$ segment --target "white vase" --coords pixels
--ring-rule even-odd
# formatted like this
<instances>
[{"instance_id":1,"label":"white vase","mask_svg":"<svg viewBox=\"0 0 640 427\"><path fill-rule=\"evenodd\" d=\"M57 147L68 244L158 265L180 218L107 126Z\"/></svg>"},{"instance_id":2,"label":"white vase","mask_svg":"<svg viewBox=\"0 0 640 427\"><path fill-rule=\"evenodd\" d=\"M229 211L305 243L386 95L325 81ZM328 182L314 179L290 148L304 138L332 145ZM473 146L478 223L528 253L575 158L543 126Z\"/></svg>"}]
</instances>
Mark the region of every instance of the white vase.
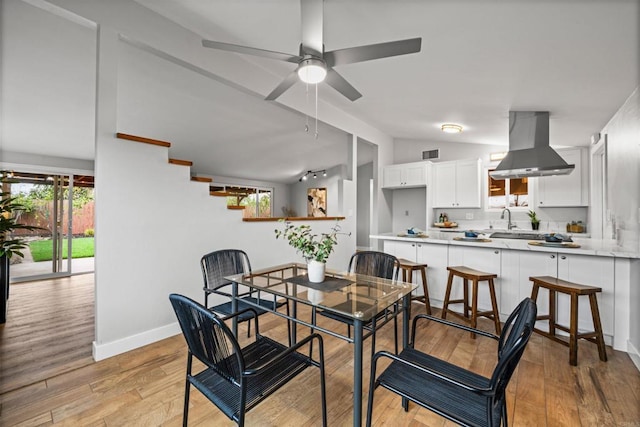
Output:
<instances>
[{"instance_id":1,"label":"white vase","mask_svg":"<svg viewBox=\"0 0 640 427\"><path fill-rule=\"evenodd\" d=\"M325 272L326 264L322 262L314 261L316 260L310 260L307 265L307 271L310 282L316 283L320 283L324 281L325 277Z\"/></svg>"},{"instance_id":2,"label":"white vase","mask_svg":"<svg viewBox=\"0 0 640 427\"><path fill-rule=\"evenodd\" d=\"M318 304L324 300L325 292L309 288L307 291L307 300L313 304Z\"/></svg>"}]
</instances>

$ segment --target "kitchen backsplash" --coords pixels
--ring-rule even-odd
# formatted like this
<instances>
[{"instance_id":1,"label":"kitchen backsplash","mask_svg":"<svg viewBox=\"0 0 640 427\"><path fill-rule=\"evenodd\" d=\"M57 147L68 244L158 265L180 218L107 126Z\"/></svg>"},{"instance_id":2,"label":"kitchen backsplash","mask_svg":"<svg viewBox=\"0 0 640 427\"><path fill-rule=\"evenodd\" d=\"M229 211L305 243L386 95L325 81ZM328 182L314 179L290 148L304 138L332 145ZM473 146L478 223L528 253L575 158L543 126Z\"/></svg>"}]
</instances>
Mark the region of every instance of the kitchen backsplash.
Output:
<instances>
[{"instance_id":1,"label":"kitchen backsplash","mask_svg":"<svg viewBox=\"0 0 640 427\"><path fill-rule=\"evenodd\" d=\"M457 230L481 230L493 228L496 229L507 229L507 220L481 220L483 221L449 219L452 221L458 224ZM551 232L566 233L566 222L541 221L538 231L542 233ZM526 230L530 230L532 229L530 221L522 220L523 221L512 220L512 224L515 224L517 229ZM572 234L579 234L581 233L569 232ZM589 233L583 232L586 236ZM432 224L429 228L433 228Z\"/></svg>"},{"instance_id":2,"label":"kitchen backsplash","mask_svg":"<svg viewBox=\"0 0 640 427\"><path fill-rule=\"evenodd\" d=\"M485 211L481 209L432 209L432 218L429 228L433 227L433 223L438 221L440 213L446 212L449 220L458 224L458 229L473 229L480 230L492 228L499 229L507 229L507 216L505 212L505 219L500 219L501 211ZM586 229L587 219L587 208L546 208L535 210L537 215L540 220L539 232L550 232L567 233L567 224L577 223L581 220L583 227L583 233L579 233L575 231L569 232L572 234L582 234L586 236L590 231ZM528 210L522 211L511 210L511 222L519 229L530 230L532 229L530 220L527 214ZM467 219L470 215L474 219Z\"/></svg>"}]
</instances>

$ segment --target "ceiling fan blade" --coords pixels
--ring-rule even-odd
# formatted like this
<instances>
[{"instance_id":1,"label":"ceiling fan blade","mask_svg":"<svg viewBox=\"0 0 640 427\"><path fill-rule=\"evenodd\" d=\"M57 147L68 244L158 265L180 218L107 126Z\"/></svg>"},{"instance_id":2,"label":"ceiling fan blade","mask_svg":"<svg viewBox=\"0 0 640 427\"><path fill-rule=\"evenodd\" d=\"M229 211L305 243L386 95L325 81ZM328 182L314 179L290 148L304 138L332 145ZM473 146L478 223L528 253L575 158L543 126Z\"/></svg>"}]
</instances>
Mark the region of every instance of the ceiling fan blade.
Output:
<instances>
[{"instance_id":1,"label":"ceiling fan blade","mask_svg":"<svg viewBox=\"0 0 640 427\"><path fill-rule=\"evenodd\" d=\"M359 99L362 95L349 83L338 73L330 67L327 71L327 74L325 78L325 82L335 89L350 100L353 101Z\"/></svg>"},{"instance_id":2,"label":"ceiling fan blade","mask_svg":"<svg viewBox=\"0 0 640 427\"><path fill-rule=\"evenodd\" d=\"M232 44L208 40L203 40L202 44L204 47L238 53L264 57L293 63L297 64L301 60L300 56L293 55L285 53L278 52L243 46Z\"/></svg>"},{"instance_id":3,"label":"ceiling fan blade","mask_svg":"<svg viewBox=\"0 0 640 427\"><path fill-rule=\"evenodd\" d=\"M277 98L294 84L298 81L297 69L293 71L264 99L270 101L274 100Z\"/></svg>"},{"instance_id":4,"label":"ceiling fan blade","mask_svg":"<svg viewBox=\"0 0 640 427\"><path fill-rule=\"evenodd\" d=\"M325 52L323 58L329 67L383 58L419 52L421 49L421 38L408 39L382 43L348 48Z\"/></svg>"},{"instance_id":5,"label":"ceiling fan blade","mask_svg":"<svg viewBox=\"0 0 640 427\"><path fill-rule=\"evenodd\" d=\"M307 54L321 58L323 50L323 0L301 0L301 19L302 39L300 56Z\"/></svg>"}]
</instances>

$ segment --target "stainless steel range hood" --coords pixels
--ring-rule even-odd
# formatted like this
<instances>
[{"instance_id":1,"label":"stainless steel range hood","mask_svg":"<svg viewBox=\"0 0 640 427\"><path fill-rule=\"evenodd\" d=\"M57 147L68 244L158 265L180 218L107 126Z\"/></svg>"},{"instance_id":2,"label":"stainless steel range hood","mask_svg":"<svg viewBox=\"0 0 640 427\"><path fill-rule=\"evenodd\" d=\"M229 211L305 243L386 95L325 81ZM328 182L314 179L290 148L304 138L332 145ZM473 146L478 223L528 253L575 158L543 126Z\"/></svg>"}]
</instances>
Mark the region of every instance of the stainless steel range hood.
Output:
<instances>
[{"instance_id":1,"label":"stainless steel range hood","mask_svg":"<svg viewBox=\"0 0 640 427\"><path fill-rule=\"evenodd\" d=\"M549 112L511 111L509 115L509 152L490 175L493 179L502 179L570 174L574 169L575 165L569 165L549 145Z\"/></svg>"}]
</instances>

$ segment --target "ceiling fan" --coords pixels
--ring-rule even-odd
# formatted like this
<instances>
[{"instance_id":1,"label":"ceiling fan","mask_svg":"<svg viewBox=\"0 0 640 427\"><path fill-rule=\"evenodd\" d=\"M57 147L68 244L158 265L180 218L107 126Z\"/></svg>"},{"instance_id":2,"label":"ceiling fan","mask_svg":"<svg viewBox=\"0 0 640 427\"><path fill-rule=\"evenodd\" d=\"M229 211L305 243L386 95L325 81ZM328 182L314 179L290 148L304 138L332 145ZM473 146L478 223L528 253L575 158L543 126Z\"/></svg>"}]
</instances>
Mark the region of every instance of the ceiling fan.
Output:
<instances>
[{"instance_id":1,"label":"ceiling fan","mask_svg":"<svg viewBox=\"0 0 640 427\"><path fill-rule=\"evenodd\" d=\"M415 38L375 44L348 48L325 52L323 41L323 0L301 0L301 17L302 39L299 55L295 55L209 40L201 41L204 47L257 56L298 64L298 67L283 80L265 99L274 100L292 86L299 79L305 83L314 84L324 81L353 102L362 96L355 88L332 68L336 66L419 52L421 48L421 38Z\"/></svg>"}]
</instances>

